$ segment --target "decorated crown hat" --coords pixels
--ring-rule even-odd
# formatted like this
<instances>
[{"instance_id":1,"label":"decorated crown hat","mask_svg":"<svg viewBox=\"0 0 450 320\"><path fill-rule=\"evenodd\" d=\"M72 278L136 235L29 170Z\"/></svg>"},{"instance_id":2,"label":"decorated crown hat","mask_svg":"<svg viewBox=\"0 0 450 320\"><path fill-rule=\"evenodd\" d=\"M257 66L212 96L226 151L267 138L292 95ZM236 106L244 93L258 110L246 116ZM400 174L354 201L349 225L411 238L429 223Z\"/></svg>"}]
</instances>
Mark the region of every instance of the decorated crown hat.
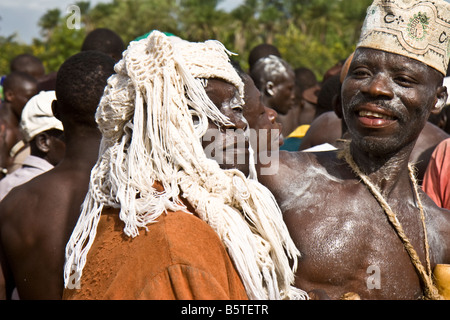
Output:
<instances>
[{"instance_id":1,"label":"decorated crown hat","mask_svg":"<svg viewBox=\"0 0 450 320\"><path fill-rule=\"evenodd\" d=\"M442 0L425 1L409 0L375 0L368 9L357 47L367 47L381 50L406 56L422 62L431 67L446 75L450 56L450 2Z\"/></svg>"}]
</instances>

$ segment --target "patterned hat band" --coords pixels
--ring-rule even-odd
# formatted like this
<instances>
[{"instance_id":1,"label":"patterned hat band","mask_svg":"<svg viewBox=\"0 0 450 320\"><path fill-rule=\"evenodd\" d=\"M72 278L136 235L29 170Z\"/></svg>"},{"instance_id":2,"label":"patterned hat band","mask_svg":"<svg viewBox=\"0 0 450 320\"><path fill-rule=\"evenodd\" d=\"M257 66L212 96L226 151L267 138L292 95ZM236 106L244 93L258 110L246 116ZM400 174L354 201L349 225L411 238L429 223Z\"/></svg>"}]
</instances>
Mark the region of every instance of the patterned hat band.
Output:
<instances>
[{"instance_id":1,"label":"patterned hat band","mask_svg":"<svg viewBox=\"0 0 450 320\"><path fill-rule=\"evenodd\" d=\"M420 61L436 69L445 75L447 71L449 61L450 45L450 4L443 0L431 1L391 0L375 0L372 5L368 8L366 18L363 26L360 40L357 47L367 47L386 51L403 55Z\"/></svg>"}]
</instances>

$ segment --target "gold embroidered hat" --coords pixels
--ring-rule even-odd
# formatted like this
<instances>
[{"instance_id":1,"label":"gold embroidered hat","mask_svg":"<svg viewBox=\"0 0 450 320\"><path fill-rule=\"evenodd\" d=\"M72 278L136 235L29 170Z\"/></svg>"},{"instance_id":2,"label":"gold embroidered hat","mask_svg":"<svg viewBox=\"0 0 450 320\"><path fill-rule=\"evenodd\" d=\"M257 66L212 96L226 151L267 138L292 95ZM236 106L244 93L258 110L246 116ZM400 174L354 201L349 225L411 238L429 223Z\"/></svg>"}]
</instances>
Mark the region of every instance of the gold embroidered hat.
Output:
<instances>
[{"instance_id":1,"label":"gold embroidered hat","mask_svg":"<svg viewBox=\"0 0 450 320\"><path fill-rule=\"evenodd\" d=\"M360 40L356 47L368 47L402 55L418 60L436 69L445 75L447 71L449 61L450 13L450 2L442 0L425 1L409 0L375 0L367 10L367 13L362 30Z\"/></svg>"}]
</instances>

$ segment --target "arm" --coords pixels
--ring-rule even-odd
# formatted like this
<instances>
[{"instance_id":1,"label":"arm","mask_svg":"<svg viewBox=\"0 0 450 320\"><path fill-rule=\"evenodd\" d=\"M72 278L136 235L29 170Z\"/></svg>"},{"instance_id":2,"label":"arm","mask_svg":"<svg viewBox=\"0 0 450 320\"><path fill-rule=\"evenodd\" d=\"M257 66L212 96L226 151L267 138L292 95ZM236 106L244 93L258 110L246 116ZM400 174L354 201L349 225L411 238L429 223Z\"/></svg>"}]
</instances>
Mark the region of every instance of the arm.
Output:
<instances>
[{"instance_id":1,"label":"arm","mask_svg":"<svg viewBox=\"0 0 450 320\"><path fill-rule=\"evenodd\" d=\"M11 229L6 218L6 214L8 211L6 203L3 199L0 203L0 300L11 299L12 293L15 287L15 281L12 270L8 261L6 250L6 245L7 243L9 248L12 244L13 246L15 237L8 233Z\"/></svg>"},{"instance_id":2,"label":"arm","mask_svg":"<svg viewBox=\"0 0 450 320\"><path fill-rule=\"evenodd\" d=\"M270 166L263 166L258 163L258 178L259 182L268 188L273 193L280 206L280 201L289 195L289 190L291 190L293 181L298 183L298 180L302 175L307 166L311 164L310 160L311 154L304 152L294 152L280 151L277 156L272 156L272 161L270 162Z\"/></svg>"},{"instance_id":3,"label":"arm","mask_svg":"<svg viewBox=\"0 0 450 320\"><path fill-rule=\"evenodd\" d=\"M447 147L450 142L450 140L445 140L437 146L431 157L423 179L422 188L428 195L439 207L443 208L450 206L449 199L448 200L446 190L448 190L448 175L450 172L450 161L448 161L447 156L448 149Z\"/></svg>"},{"instance_id":4,"label":"arm","mask_svg":"<svg viewBox=\"0 0 450 320\"><path fill-rule=\"evenodd\" d=\"M6 300L11 298L11 296L13 288L13 284L14 282L12 278L12 275L6 261L1 243L0 246L0 300Z\"/></svg>"},{"instance_id":5,"label":"arm","mask_svg":"<svg viewBox=\"0 0 450 320\"><path fill-rule=\"evenodd\" d=\"M6 140L6 125L2 122L0 122L0 179L1 179L6 176L7 172L8 162L8 152Z\"/></svg>"},{"instance_id":6,"label":"arm","mask_svg":"<svg viewBox=\"0 0 450 320\"><path fill-rule=\"evenodd\" d=\"M6 300L6 284L5 277L3 271L3 267L1 267L0 270L0 300Z\"/></svg>"}]
</instances>

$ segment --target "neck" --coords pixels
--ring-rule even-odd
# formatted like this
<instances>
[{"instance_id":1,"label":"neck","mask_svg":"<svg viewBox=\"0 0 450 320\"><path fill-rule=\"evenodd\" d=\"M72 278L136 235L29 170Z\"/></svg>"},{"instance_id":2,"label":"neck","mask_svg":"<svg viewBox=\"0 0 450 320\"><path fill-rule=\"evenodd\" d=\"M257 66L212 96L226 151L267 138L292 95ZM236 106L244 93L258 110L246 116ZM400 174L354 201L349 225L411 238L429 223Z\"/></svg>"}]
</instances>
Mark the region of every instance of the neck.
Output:
<instances>
[{"instance_id":1,"label":"neck","mask_svg":"<svg viewBox=\"0 0 450 320\"><path fill-rule=\"evenodd\" d=\"M383 155L376 155L364 152L359 149L351 142L349 146L349 151L359 169L364 174L369 177L370 181L378 187L382 194L388 195L398 183L409 183L409 176L408 163L414 144L409 145L395 153Z\"/></svg>"},{"instance_id":2,"label":"neck","mask_svg":"<svg viewBox=\"0 0 450 320\"><path fill-rule=\"evenodd\" d=\"M80 133L76 135L71 135L66 133L66 150L64 158L62 163L70 163L71 166L75 165L79 167L83 167L92 168L96 162L98 158L99 149L101 137L101 135L97 130L92 132L86 132Z\"/></svg>"},{"instance_id":3,"label":"neck","mask_svg":"<svg viewBox=\"0 0 450 320\"><path fill-rule=\"evenodd\" d=\"M16 126L19 124L20 120L20 115L19 117L14 113L12 105L10 102L6 101L1 106L0 112L1 116L14 126Z\"/></svg>"}]
</instances>

